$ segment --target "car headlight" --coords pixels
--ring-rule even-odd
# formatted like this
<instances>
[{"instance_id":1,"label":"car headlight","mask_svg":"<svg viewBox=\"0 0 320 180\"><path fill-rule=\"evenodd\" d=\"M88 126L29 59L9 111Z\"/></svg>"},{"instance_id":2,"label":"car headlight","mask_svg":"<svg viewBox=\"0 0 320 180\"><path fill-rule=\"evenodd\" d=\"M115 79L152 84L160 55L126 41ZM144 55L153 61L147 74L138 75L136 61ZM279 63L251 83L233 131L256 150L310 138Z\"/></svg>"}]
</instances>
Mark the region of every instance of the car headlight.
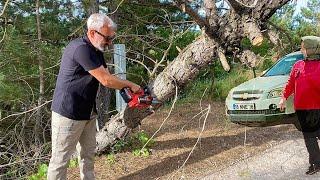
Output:
<instances>
[{"instance_id":1,"label":"car headlight","mask_svg":"<svg viewBox=\"0 0 320 180\"><path fill-rule=\"evenodd\" d=\"M282 95L282 89L273 89L275 90L271 90L268 95L268 98L275 98L283 96Z\"/></svg>"}]
</instances>

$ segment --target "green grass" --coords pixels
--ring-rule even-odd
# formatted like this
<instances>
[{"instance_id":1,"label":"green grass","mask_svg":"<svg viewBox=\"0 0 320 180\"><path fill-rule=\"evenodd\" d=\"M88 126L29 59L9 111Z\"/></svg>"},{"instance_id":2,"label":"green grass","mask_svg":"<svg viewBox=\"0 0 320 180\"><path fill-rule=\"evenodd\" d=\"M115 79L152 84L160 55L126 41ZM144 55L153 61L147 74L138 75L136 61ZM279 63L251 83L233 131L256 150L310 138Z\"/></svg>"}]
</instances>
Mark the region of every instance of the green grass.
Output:
<instances>
[{"instance_id":1,"label":"green grass","mask_svg":"<svg viewBox=\"0 0 320 180\"><path fill-rule=\"evenodd\" d=\"M74 159L70 159L68 167L70 168L74 168L78 167L79 163L78 165L78 159L76 158Z\"/></svg>"},{"instance_id":2,"label":"green grass","mask_svg":"<svg viewBox=\"0 0 320 180\"><path fill-rule=\"evenodd\" d=\"M48 165L46 164L41 164L38 169L37 173L32 175L28 177L28 180L45 180L46 178L47 173L48 169Z\"/></svg>"},{"instance_id":3,"label":"green grass","mask_svg":"<svg viewBox=\"0 0 320 180\"><path fill-rule=\"evenodd\" d=\"M197 78L199 79L194 80L194 82L189 84L185 89L179 96L178 104L181 104L189 102L194 102L198 101L202 98L205 100L224 100L227 96L230 90L234 87L248 80L253 77L253 73L252 70L250 70L239 68L234 68L233 70L226 75L223 76L219 78L215 78L213 82L213 80L209 78L205 79L201 78L203 79ZM167 106L171 104L170 101L167 105Z\"/></svg>"},{"instance_id":4,"label":"green grass","mask_svg":"<svg viewBox=\"0 0 320 180\"><path fill-rule=\"evenodd\" d=\"M250 70L237 69L233 71L228 75L225 78L219 79L218 78L213 87L213 92L211 92L211 96L213 99L220 100L224 100L227 96L229 92L232 88L237 86L253 77L253 72Z\"/></svg>"},{"instance_id":5,"label":"green grass","mask_svg":"<svg viewBox=\"0 0 320 180\"><path fill-rule=\"evenodd\" d=\"M115 154L113 153L109 153L111 154L107 154L106 159L107 157L106 161L108 165L113 165L116 161Z\"/></svg>"}]
</instances>

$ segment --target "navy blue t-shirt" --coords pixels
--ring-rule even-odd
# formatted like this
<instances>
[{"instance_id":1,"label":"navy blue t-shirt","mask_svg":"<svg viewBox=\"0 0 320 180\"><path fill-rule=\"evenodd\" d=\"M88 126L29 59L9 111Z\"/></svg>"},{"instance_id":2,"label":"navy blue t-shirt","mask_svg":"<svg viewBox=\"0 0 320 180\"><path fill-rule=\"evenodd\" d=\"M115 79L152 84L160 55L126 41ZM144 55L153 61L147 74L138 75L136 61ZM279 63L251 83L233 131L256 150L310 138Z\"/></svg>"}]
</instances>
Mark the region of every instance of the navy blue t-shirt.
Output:
<instances>
[{"instance_id":1,"label":"navy blue t-shirt","mask_svg":"<svg viewBox=\"0 0 320 180\"><path fill-rule=\"evenodd\" d=\"M53 97L53 101L52 103L51 110L68 118L76 120L89 120L95 101L99 83L88 71L98 68L102 65L106 67L104 60L103 53L95 48L91 43L87 37L83 37L71 41L65 49L62 58L59 72Z\"/></svg>"}]
</instances>

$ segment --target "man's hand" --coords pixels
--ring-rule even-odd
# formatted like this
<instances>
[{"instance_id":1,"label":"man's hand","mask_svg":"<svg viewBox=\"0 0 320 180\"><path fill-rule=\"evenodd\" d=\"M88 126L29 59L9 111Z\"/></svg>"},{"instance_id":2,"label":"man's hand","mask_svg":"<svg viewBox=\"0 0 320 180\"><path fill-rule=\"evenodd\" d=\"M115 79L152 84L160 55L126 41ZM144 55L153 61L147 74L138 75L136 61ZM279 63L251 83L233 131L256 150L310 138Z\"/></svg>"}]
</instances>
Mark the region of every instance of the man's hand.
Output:
<instances>
[{"instance_id":1,"label":"man's hand","mask_svg":"<svg viewBox=\"0 0 320 180\"><path fill-rule=\"evenodd\" d=\"M279 103L280 111L284 111L285 109L285 101L287 101L283 98L282 97Z\"/></svg>"},{"instance_id":2,"label":"man's hand","mask_svg":"<svg viewBox=\"0 0 320 180\"><path fill-rule=\"evenodd\" d=\"M131 83L133 84L129 87L132 92L135 93L139 92L141 89L142 88L138 85L134 83Z\"/></svg>"}]
</instances>

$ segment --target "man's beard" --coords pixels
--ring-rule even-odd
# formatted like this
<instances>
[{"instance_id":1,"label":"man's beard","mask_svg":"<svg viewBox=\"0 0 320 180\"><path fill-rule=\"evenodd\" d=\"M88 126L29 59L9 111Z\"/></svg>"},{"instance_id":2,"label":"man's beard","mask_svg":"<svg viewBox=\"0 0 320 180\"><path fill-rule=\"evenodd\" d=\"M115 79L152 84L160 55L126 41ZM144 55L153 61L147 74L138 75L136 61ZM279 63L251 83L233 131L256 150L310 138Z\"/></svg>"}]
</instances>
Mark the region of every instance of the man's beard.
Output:
<instances>
[{"instance_id":1,"label":"man's beard","mask_svg":"<svg viewBox=\"0 0 320 180\"><path fill-rule=\"evenodd\" d=\"M109 49L107 45L104 46L101 44L96 47L99 51L104 52L108 51Z\"/></svg>"},{"instance_id":2,"label":"man's beard","mask_svg":"<svg viewBox=\"0 0 320 180\"><path fill-rule=\"evenodd\" d=\"M98 42L95 46L99 51L104 52L109 51L109 49L108 44L103 44L102 42Z\"/></svg>"}]
</instances>

